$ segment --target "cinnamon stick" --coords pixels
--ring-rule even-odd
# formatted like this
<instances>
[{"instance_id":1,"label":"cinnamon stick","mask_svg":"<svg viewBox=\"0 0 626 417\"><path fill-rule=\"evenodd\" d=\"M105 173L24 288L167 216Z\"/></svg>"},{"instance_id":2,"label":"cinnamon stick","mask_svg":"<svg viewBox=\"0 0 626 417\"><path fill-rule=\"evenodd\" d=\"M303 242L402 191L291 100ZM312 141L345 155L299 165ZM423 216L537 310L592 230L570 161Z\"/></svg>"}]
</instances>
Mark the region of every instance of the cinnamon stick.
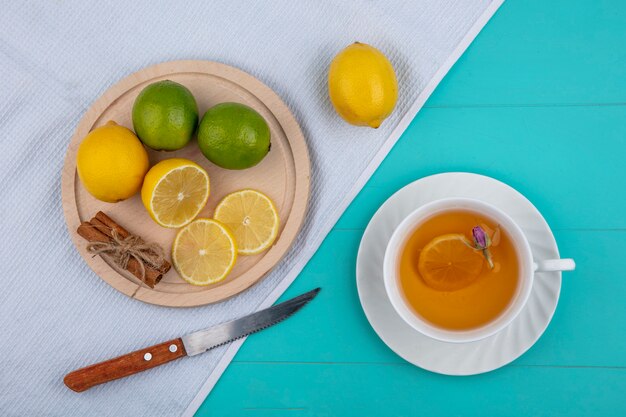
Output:
<instances>
[{"instance_id":1,"label":"cinnamon stick","mask_svg":"<svg viewBox=\"0 0 626 417\"><path fill-rule=\"evenodd\" d=\"M113 241L113 230L115 230L121 239L127 238L130 234L129 232L101 211L88 222L84 222L78 227L77 232L80 236L90 242L98 242L107 243ZM164 259L159 268L152 267L151 265L144 265L143 269L139 261L132 257L128 261L125 269L141 280L152 289L162 279L163 275L169 271L171 264ZM159 258L156 253L154 258Z\"/></svg>"},{"instance_id":2,"label":"cinnamon stick","mask_svg":"<svg viewBox=\"0 0 626 417\"><path fill-rule=\"evenodd\" d=\"M146 266L143 275L141 266L137 260L131 257L128 261L126 269L132 274L142 281L151 288L154 288L162 278L164 273L159 270ZM106 243L111 241L108 236L101 232L89 222L83 222L77 229L78 234L89 242L101 242Z\"/></svg>"},{"instance_id":3,"label":"cinnamon stick","mask_svg":"<svg viewBox=\"0 0 626 417\"><path fill-rule=\"evenodd\" d=\"M114 229L123 240L129 236L129 232L121 226L114 221L103 212L99 211L92 220L93 224L94 219L99 221L105 226L109 228L109 232Z\"/></svg>"},{"instance_id":4,"label":"cinnamon stick","mask_svg":"<svg viewBox=\"0 0 626 417\"><path fill-rule=\"evenodd\" d=\"M105 243L110 241L109 237L100 231L88 222L82 222L80 226L78 227L77 232L83 238L90 242L101 242Z\"/></svg>"},{"instance_id":5,"label":"cinnamon stick","mask_svg":"<svg viewBox=\"0 0 626 417\"><path fill-rule=\"evenodd\" d=\"M104 213L100 211L91 219L90 224L109 238L113 240L113 230L115 230L120 238L125 239L131 234L128 231L114 221ZM165 260L162 261L161 266L158 270L163 274L167 273L171 268L171 264ZM154 259L158 259L158 255L154 254Z\"/></svg>"}]
</instances>

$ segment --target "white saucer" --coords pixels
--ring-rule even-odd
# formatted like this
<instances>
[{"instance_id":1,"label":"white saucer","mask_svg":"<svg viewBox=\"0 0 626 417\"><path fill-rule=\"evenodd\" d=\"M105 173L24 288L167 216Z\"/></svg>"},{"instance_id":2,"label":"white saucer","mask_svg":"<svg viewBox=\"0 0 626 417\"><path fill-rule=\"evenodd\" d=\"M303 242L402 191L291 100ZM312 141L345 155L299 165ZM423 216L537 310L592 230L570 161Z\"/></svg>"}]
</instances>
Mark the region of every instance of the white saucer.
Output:
<instances>
[{"instance_id":1,"label":"white saucer","mask_svg":"<svg viewBox=\"0 0 626 417\"><path fill-rule=\"evenodd\" d=\"M527 304L519 315L508 327L496 334L480 341L468 343L448 343L435 340L421 334L405 323L395 311L388 299L383 282L383 259L387 244L395 228L405 217L419 206L438 199L452 197L470 197L490 203L505 211L521 228L527 236L534 258L538 260L559 258L559 252L553 235L548 225L537 209L521 194L507 185L492 178L470 173L444 173L423 178L404 187L388 199L373 216L363 236L358 253L356 272L359 297L368 320L381 339L397 354L412 364L433 372L450 375L469 375L487 372L503 366L513 361L529 349L545 331L557 306L561 285L561 272L536 273L532 292Z\"/></svg>"}]
</instances>

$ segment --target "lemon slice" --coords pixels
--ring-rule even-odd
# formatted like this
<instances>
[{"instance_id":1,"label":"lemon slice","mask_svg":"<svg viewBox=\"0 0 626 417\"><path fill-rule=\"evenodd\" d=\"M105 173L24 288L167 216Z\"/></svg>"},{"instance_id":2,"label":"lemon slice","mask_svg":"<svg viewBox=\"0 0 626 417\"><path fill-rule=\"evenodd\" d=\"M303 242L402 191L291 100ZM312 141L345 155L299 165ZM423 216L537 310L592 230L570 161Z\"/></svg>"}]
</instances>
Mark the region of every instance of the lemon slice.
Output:
<instances>
[{"instance_id":1,"label":"lemon slice","mask_svg":"<svg viewBox=\"0 0 626 417\"><path fill-rule=\"evenodd\" d=\"M227 195L218 205L215 210L214 218L227 226L233 233L237 242L239 254L246 255L258 254L272 245L278 235L279 223L279 218L277 210L271 199L261 192L249 189L245 189Z\"/></svg>"},{"instance_id":2,"label":"lemon slice","mask_svg":"<svg viewBox=\"0 0 626 417\"><path fill-rule=\"evenodd\" d=\"M160 162L153 166L145 176L141 192L142 201L147 210L156 223L164 227L175 228L181 227L192 221L205 206L209 195L209 177L204 169L190 160L179 158L172 158Z\"/></svg>"},{"instance_id":3,"label":"lemon slice","mask_svg":"<svg viewBox=\"0 0 626 417\"><path fill-rule=\"evenodd\" d=\"M463 234L447 234L435 238L422 249L418 261L418 272L427 285L437 290L444 291L453 291L461 289L470 285L479 277L483 266L483 256L477 251L471 247L471 244Z\"/></svg>"},{"instance_id":4,"label":"lemon slice","mask_svg":"<svg viewBox=\"0 0 626 417\"><path fill-rule=\"evenodd\" d=\"M194 221L180 230L175 238L172 249L172 259L174 267L182 278L193 285L203 286L218 282L226 278L235 264L237 256L237 247L234 236L225 226L216 220L202 218Z\"/></svg>"}]
</instances>

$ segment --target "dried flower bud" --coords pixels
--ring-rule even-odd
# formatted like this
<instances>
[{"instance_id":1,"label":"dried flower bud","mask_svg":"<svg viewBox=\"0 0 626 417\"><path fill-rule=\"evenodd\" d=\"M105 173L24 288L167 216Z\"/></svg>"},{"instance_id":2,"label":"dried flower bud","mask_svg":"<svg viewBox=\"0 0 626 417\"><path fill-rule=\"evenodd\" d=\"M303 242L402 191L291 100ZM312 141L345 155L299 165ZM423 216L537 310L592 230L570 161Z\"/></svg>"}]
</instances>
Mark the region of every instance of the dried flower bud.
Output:
<instances>
[{"instance_id":1,"label":"dried flower bud","mask_svg":"<svg viewBox=\"0 0 626 417\"><path fill-rule=\"evenodd\" d=\"M489 236L481 226L477 226L472 229L472 234L474 242L474 248L481 251L487 262L490 268L493 269L494 266L491 254L488 248L491 244L491 240Z\"/></svg>"},{"instance_id":2,"label":"dried flower bud","mask_svg":"<svg viewBox=\"0 0 626 417\"><path fill-rule=\"evenodd\" d=\"M491 245L491 240L488 234L484 231L482 227L477 226L472 229L472 233L476 249L483 250L487 248Z\"/></svg>"}]
</instances>

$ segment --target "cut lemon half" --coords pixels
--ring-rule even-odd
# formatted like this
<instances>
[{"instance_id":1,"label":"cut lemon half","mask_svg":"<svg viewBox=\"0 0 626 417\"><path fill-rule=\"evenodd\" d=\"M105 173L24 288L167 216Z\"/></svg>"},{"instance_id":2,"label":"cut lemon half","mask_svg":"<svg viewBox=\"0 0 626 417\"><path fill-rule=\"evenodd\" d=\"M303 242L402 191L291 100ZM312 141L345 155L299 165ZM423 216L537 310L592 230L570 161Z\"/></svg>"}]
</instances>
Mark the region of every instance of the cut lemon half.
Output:
<instances>
[{"instance_id":1,"label":"cut lemon half","mask_svg":"<svg viewBox=\"0 0 626 417\"><path fill-rule=\"evenodd\" d=\"M261 192L249 189L245 189L227 195L218 205L215 210L214 218L227 226L233 233L237 242L239 254L246 255L258 254L271 246L274 242L278 234L279 224L279 218L277 210L271 199Z\"/></svg>"},{"instance_id":2,"label":"cut lemon half","mask_svg":"<svg viewBox=\"0 0 626 417\"><path fill-rule=\"evenodd\" d=\"M190 284L201 286L212 284L225 279L235 264L237 256L237 247L234 236L224 225L215 220L201 218L190 223L179 231L174 241L172 249L172 261L175 268L181 277Z\"/></svg>"},{"instance_id":3,"label":"cut lemon half","mask_svg":"<svg viewBox=\"0 0 626 417\"><path fill-rule=\"evenodd\" d=\"M441 291L453 291L461 289L470 285L478 278L482 270L484 257L477 251L468 245L472 245L463 234L447 234L438 237L429 242L421 251L418 262L418 270L421 277L428 286Z\"/></svg>"},{"instance_id":4,"label":"cut lemon half","mask_svg":"<svg viewBox=\"0 0 626 417\"><path fill-rule=\"evenodd\" d=\"M172 228L179 228L191 222L205 206L209 195L209 177L206 171L197 164L189 160L180 158L172 158L160 162L153 166L145 176L141 192L142 201L148 212L155 222L162 226Z\"/></svg>"}]
</instances>

